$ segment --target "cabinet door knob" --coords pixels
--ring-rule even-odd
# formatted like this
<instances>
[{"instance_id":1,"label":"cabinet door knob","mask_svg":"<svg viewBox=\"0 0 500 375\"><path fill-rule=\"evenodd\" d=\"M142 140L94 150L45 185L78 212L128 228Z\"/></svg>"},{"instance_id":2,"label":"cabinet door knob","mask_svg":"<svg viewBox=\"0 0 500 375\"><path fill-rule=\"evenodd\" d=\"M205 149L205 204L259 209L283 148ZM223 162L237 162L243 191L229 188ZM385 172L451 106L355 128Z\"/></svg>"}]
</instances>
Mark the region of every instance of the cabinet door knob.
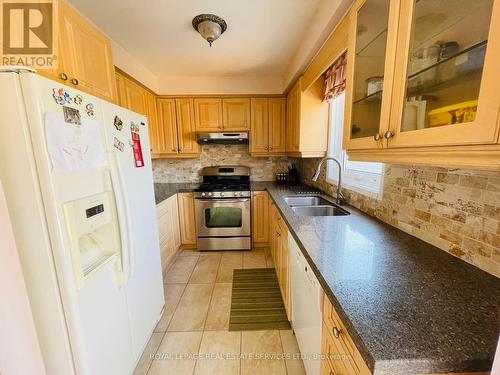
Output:
<instances>
[{"instance_id":1,"label":"cabinet door knob","mask_svg":"<svg viewBox=\"0 0 500 375\"><path fill-rule=\"evenodd\" d=\"M378 133L373 136L375 137L373 137L375 141L380 141L382 138L381 134Z\"/></svg>"},{"instance_id":2,"label":"cabinet door knob","mask_svg":"<svg viewBox=\"0 0 500 375\"><path fill-rule=\"evenodd\" d=\"M270 150L272 150L272 147L267 148Z\"/></svg>"},{"instance_id":3,"label":"cabinet door knob","mask_svg":"<svg viewBox=\"0 0 500 375\"><path fill-rule=\"evenodd\" d=\"M387 139L389 139L393 137L394 135L395 134L391 131L389 130L385 132L384 137Z\"/></svg>"},{"instance_id":4,"label":"cabinet door knob","mask_svg":"<svg viewBox=\"0 0 500 375\"><path fill-rule=\"evenodd\" d=\"M69 78L68 77L64 72L62 74L61 72L59 76L61 80L65 81Z\"/></svg>"},{"instance_id":5,"label":"cabinet door knob","mask_svg":"<svg viewBox=\"0 0 500 375\"><path fill-rule=\"evenodd\" d=\"M340 331L337 327L333 327L333 334L335 338L339 338L341 332Z\"/></svg>"},{"instance_id":6,"label":"cabinet door knob","mask_svg":"<svg viewBox=\"0 0 500 375\"><path fill-rule=\"evenodd\" d=\"M79 81L75 78L73 78L69 81L74 85L78 85L79 83Z\"/></svg>"},{"instance_id":7,"label":"cabinet door knob","mask_svg":"<svg viewBox=\"0 0 500 375\"><path fill-rule=\"evenodd\" d=\"M175 152L178 150L176 148L172 148L172 151Z\"/></svg>"}]
</instances>

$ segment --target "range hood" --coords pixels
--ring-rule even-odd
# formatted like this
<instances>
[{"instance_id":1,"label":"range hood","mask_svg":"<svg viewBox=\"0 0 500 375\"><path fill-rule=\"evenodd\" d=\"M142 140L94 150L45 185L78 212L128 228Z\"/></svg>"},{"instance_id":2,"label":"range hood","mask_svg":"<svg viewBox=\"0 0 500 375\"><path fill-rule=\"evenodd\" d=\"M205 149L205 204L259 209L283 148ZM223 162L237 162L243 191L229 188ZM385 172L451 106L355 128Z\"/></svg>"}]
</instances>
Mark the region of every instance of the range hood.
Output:
<instances>
[{"instance_id":1,"label":"range hood","mask_svg":"<svg viewBox=\"0 0 500 375\"><path fill-rule=\"evenodd\" d=\"M216 132L212 133L197 133L197 142L200 144L248 144L249 142L248 132Z\"/></svg>"}]
</instances>

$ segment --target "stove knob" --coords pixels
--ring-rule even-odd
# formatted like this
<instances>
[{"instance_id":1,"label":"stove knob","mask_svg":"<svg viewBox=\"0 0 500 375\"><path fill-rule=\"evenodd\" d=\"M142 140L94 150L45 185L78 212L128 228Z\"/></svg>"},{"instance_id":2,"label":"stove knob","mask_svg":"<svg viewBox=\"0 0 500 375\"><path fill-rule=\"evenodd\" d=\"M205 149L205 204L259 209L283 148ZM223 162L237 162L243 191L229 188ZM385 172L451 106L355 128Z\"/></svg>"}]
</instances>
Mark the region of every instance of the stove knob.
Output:
<instances>
[{"instance_id":1,"label":"stove knob","mask_svg":"<svg viewBox=\"0 0 500 375\"><path fill-rule=\"evenodd\" d=\"M237 197L238 196L238 192L234 192L234 196Z\"/></svg>"},{"instance_id":2,"label":"stove knob","mask_svg":"<svg viewBox=\"0 0 500 375\"><path fill-rule=\"evenodd\" d=\"M220 196L223 197L224 195L224 193L222 192L220 192Z\"/></svg>"},{"instance_id":3,"label":"stove knob","mask_svg":"<svg viewBox=\"0 0 500 375\"><path fill-rule=\"evenodd\" d=\"M240 191L239 196L243 196L244 195L242 191L241 193Z\"/></svg>"},{"instance_id":4,"label":"stove knob","mask_svg":"<svg viewBox=\"0 0 500 375\"><path fill-rule=\"evenodd\" d=\"M206 195L205 191L204 193L203 191L201 194L202 197L205 197Z\"/></svg>"},{"instance_id":5,"label":"stove knob","mask_svg":"<svg viewBox=\"0 0 500 375\"><path fill-rule=\"evenodd\" d=\"M214 193L210 192L208 194L209 197L213 196L213 194Z\"/></svg>"}]
</instances>

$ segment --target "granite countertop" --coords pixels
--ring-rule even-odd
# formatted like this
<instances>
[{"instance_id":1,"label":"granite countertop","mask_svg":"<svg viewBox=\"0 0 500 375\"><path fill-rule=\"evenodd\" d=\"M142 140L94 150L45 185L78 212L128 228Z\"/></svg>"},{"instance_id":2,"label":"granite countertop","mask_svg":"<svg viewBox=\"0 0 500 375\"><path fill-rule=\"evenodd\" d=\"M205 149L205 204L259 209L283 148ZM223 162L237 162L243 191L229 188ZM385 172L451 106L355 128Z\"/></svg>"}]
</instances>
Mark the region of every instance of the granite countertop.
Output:
<instances>
[{"instance_id":1,"label":"granite countertop","mask_svg":"<svg viewBox=\"0 0 500 375\"><path fill-rule=\"evenodd\" d=\"M198 183L154 183L155 203L158 204L172 196L178 193L183 192L191 192L200 185Z\"/></svg>"},{"instance_id":2,"label":"granite countertop","mask_svg":"<svg viewBox=\"0 0 500 375\"><path fill-rule=\"evenodd\" d=\"M252 191L267 190L281 213L296 241L334 307L337 311L365 361L374 374L402 374L479 371L490 371L499 334L500 318L500 280L433 246L348 206L342 206L352 215L333 217L305 217L296 215L282 198L297 191L271 182L251 182ZM198 184L155 184L156 203L178 192L193 190Z\"/></svg>"},{"instance_id":3,"label":"granite countertop","mask_svg":"<svg viewBox=\"0 0 500 375\"><path fill-rule=\"evenodd\" d=\"M288 188L268 185L267 189L327 295L340 316L368 366L376 374L399 374L480 371L490 371L499 335L500 280L493 276L431 245L348 206L342 206L352 215L332 217L302 217L295 214L281 197L294 194Z\"/></svg>"}]
</instances>

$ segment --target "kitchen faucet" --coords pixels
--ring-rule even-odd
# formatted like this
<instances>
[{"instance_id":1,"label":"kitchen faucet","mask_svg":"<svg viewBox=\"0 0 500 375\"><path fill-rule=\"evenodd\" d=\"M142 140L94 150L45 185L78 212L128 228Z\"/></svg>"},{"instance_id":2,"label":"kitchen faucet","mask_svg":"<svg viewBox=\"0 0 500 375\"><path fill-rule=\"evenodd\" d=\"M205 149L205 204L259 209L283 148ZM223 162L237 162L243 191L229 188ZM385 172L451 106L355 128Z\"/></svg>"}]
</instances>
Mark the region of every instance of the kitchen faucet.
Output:
<instances>
[{"instance_id":1,"label":"kitchen faucet","mask_svg":"<svg viewBox=\"0 0 500 375\"><path fill-rule=\"evenodd\" d=\"M336 204L341 205L345 202L345 198L342 192L342 184L341 186L342 169L341 164L338 159L337 159L333 157L326 157L322 159L321 160L318 165L315 173L313 177L312 176L312 181L315 182L318 180L320 174L321 168L324 162L329 160L333 161L337 164L338 168L338 178Z\"/></svg>"}]
</instances>

